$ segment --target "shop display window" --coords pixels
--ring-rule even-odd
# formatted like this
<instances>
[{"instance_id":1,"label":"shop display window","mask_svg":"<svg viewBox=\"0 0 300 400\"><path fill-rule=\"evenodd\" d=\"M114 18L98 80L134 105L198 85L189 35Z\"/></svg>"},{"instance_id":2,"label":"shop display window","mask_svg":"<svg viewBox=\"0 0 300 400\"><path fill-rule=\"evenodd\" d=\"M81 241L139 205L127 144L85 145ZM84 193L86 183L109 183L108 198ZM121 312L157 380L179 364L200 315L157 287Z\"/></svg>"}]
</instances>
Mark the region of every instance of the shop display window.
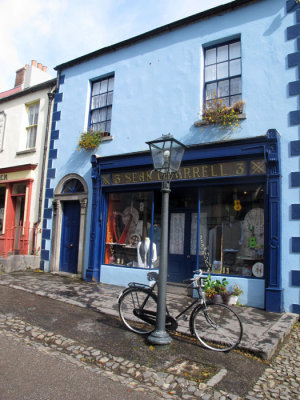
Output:
<instances>
[{"instance_id":1,"label":"shop display window","mask_svg":"<svg viewBox=\"0 0 300 400\"><path fill-rule=\"evenodd\" d=\"M168 249L169 253L168 272L171 280L173 275L184 276L183 269L189 277L194 269L199 268L208 273L258 277L264 277L264 185L246 185L196 188L173 189L170 196ZM105 264L142 268L155 268L159 267L161 232L161 193L158 189L152 192L121 192L108 194L107 226L105 248Z\"/></svg>"},{"instance_id":2,"label":"shop display window","mask_svg":"<svg viewBox=\"0 0 300 400\"><path fill-rule=\"evenodd\" d=\"M149 268L157 266L159 256L157 252L159 248L157 227L155 223L151 229L152 221L152 192L124 192L120 193L110 193L108 196L108 207L107 226L105 250L105 263L110 264L121 265L130 267ZM151 237L154 238L151 245Z\"/></svg>"},{"instance_id":3,"label":"shop display window","mask_svg":"<svg viewBox=\"0 0 300 400\"><path fill-rule=\"evenodd\" d=\"M6 189L5 186L0 186L0 234L2 233L3 229L4 214L5 202L5 193Z\"/></svg>"},{"instance_id":4,"label":"shop display window","mask_svg":"<svg viewBox=\"0 0 300 400\"><path fill-rule=\"evenodd\" d=\"M201 220L199 242L199 267L206 271L218 274L225 274L258 277L264 277L264 187L261 185L247 185L235 187L207 188L201 190L200 195L201 200Z\"/></svg>"}]
</instances>

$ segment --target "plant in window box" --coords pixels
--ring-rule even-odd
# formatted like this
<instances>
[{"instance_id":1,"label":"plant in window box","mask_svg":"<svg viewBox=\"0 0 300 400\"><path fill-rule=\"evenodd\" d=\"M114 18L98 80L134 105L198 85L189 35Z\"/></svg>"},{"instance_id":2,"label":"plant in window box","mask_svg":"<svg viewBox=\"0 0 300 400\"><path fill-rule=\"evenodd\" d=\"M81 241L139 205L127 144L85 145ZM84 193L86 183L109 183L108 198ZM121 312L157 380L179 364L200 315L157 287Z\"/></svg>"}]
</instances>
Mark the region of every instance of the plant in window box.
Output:
<instances>
[{"instance_id":1,"label":"plant in window box","mask_svg":"<svg viewBox=\"0 0 300 400\"><path fill-rule=\"evenodd\" d=\"M222 99L215 97L207 102L203 111L202 120L205 124L210 125L220 125L221 127L228 128L236 129L239 125L239 115L243 113L243 109L245 102L243 101L239 101L235 103L231 106L224 105Z\"/></svg>"},{"instance_id":2,"label":"plant in window box","mask_svg":"<svg viewBox=\"0 0 300 400\"><path fill-rule=\"evenodd\" d=\"M90 129L85 132L82 132L78 143L78 149L80 150L84 150L86 151L95 149L99 146L101 142L103 137L103 133L101 130L95 131L92 129Z\"/></svg>"}]
</instances>

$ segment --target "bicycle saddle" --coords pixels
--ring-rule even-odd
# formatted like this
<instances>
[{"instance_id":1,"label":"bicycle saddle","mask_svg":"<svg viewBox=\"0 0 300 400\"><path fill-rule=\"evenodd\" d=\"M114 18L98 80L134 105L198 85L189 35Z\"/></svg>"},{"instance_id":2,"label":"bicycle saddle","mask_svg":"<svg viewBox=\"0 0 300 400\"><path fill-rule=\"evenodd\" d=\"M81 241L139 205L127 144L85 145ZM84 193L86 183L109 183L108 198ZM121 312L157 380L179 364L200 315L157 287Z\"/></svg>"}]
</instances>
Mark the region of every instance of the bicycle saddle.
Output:
<instances>
[{"instance_id":1,"label":"bicycle saddle","mask_svg":"<svg viewBox=\"0 0 300 400\"><path fill-rule=\"evenodd\" d=\"M157 282L158 280L158 273L156 272L149 272L147 275L147 277L149 281L153 280Z\"/></svg>"}]
</instances>

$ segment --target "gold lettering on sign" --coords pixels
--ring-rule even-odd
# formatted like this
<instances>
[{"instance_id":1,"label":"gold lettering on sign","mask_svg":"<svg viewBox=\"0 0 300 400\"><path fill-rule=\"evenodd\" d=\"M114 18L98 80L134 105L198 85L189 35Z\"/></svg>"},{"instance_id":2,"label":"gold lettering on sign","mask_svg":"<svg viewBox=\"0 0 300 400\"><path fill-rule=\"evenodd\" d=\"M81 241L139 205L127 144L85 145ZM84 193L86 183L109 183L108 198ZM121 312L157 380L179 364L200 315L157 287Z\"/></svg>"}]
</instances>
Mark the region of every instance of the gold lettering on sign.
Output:
<instances>
[{"instance_id":1,"label":"gold lettering on sign","mask_svg":"<svg viewBox=\"0 0 300 400\"><path fill-rule=\"evenodd\" d=\"M216 173L215 172L214 167L215 169L216 165L211 165L211 176L213 177L215 177L220 176Z\"/></svg>"},{"instance_id":2,"label":"gold lettering on sign","mask_svg":"<svg viewBox=\"0 0 300 400\"><path fill-rule=\"evenodd\" d=\"M112 177L112 183L115 184L120 184L120 174L113 174Z\"/></svg>"},{"instance_id":3,"label":"gold lettering on sign","mask_svg":"<svg viewBox=\"0 0 300 400\"><path fill-rule=\"evenodd\" d=\"M191 180L207 178L238 176L247 175L247 161L235 161L233 162L228 162L209 164L194 165L181 167L179 171L168 176L168 178L175 181L178 180ZM162 173L152 170L137 170L135 171L130 171L122 173L104 174L102 177L102 185L112 185L135 184L151 182L160 182L164 177ZM251 173L261 173L265 172L264 160L251 160ZM5 180L8 176L0 174L0 179Z\"/></svg>"},{"instance_id":4,"label":"gold lettering on sign","mask_svg":"<svg viewBox=\"0 0 300 400\"><path fill-rule=\"evenodd\" d=\"M243 163L237 163L237 168L235 172L236 175L244 175L245 173L245 168Z\"/></svg>"},{"instance_id":5,"label":"gold lettering on sign","mask_svg":"<svg viewBox=\"0 0 300 400\"><path fill-rule=\"evenodd\" d=\"M191 179L190 168L186 167L183 169L184 173L184 179Z\"/></svg>"},{"instance_id":6,"label":"gold lettering on sign","mask_svg":"<svg viewBox=\"0 0 300 400\"><path fill-rule=\"evenodd\" d=\"M153 171L147 171L147 176L146 180L147 182L151 182L152 180L152 172L155 172Z\"/></svg>"},{"instance_id":7,"label":"gold lettering on sign","mask_svg":"<svg viewBox=\"0 0 300 400\"><path fill-rule=\"evenodd\" d=\"M102 185L109 185L110 183L110 175L102 175Z\"/></svg>"},{"instance_id":8,"label":"gold lettering on sign","mask_svg":"<svg viewBox=\"0 0 300 400\"><path fill-rule=\"evenodd\" d=\"M175 173L174 178L174 180L179 180L184 179L182 177L181 168L179 171Z\"/></svg>"},{"instance_id":9,"label":"gold lettering on sign","mask_svg":"<svg viewBox=\"0 0 300 400\"><path fill-rule=\"evenodd\" d=\"M192 175L193 179L199 178L201 177L200 175L200 171L199 167L193 167L192 170Z\"/></svg>"},{"instance_id":10,"label":"gold lettering on sign","mask_svg":"<svg viewBox=\"0 0 300 400\"><path fill-rule=\"evenodd\" d=\"M208 172L207 169L208 171L208 166L207 165L203 165L202 168L202 177L208 177Z\"/></svg>"},{"instance_id":11,"label":"gold lettering on sign","mask_svg":"<svg viewBox=\"0 0 300 400\"><path fill-rule=\"evenodd\" d=\"M226 176L228 175L224 172L223 168L223 164L220 164L220 175L221 177Z\"/></svg>"},{"instance_id":12,"label":"gold lettering on sign","mask_svg":"<svg viewBox=\"0 0 300 400\"><path fill-rule=\"evenodd\" d=\"M139 175L139 182L143 182L141 183L145 182L145 176L144 172L141 172Z\"/></svg>"},{"instance_id":13,"label":"gold lettering on sign","mask_svg":"<svg viewBox=\"0 0 300 400\"><path fill-rule=\"evenodd\" d=\"M124 176L125 180L125 183L131 183L132 182L131 175L130 173L126 173Z\"/></svg>"}]
</instances>

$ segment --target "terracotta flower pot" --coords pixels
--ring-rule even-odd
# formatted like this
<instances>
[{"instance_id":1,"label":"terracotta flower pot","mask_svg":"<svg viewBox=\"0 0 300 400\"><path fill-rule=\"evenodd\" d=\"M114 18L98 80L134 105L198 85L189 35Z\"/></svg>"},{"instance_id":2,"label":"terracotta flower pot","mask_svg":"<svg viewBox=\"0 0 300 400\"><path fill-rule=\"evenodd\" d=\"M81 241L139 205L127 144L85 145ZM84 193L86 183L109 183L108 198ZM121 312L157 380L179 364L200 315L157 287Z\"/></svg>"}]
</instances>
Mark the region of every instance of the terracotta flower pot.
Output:
<instances>
[{"instance_id":1,"label":"terracotta flower pot","mask_svg":"<svg viewBox=\"0 0 300 400\"><path fill-rule=\"evenodd\" d=\"M223 304L223 300L221 295L217 294L215 296L214 294L213 301L215 304Z\"/></svg>"}]
</instances>

